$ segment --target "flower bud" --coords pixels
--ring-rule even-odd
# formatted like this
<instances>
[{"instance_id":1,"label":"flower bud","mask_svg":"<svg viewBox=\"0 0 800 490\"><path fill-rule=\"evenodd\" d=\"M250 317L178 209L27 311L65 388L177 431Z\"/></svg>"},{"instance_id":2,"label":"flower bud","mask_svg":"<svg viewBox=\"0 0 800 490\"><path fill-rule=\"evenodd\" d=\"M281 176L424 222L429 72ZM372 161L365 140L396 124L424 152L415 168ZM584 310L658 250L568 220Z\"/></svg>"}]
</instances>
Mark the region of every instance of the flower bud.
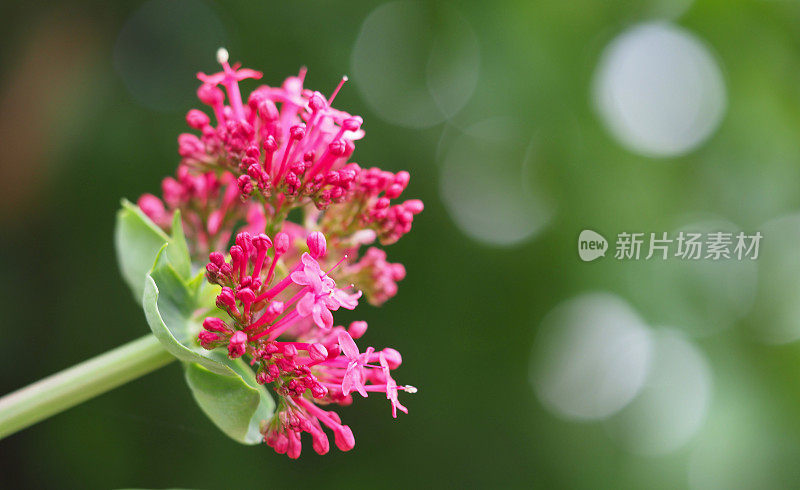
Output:
<instances>
[{"instance_id":1,"label":"flower bud","mask_svg":"<svg viewBox=\"0 0 800 490\"><path fill-rule=\"evenodd\" d=\"M357 339L363 336L366 331L368 326L367 322L363 321L353 321L349 326L347 331L353 339Z\"/></svg>"},{"instance_id":2,"label":"flower bud","mask_svg":"<svg viewBox=\"0 0 800 490\"><path fill-rule=\"evenodd\" d=\"M276 316L281 314L284 310L284 303L280 301L272 301L268 308L268 314L272 316Z\"/></svg>"},{"instance_id":3,"label":"flower bud","mask_svg":"<svg viewBox=\"0 0 800 490\"><path fill-rule=\"evenodd\" d=\"M249 249L252 242L252 236L246 232L236 234L235 243L241 247L245 252Z\"/></svg>"},{"instance_id":4,"label":"flower bud","mask_svg":"<svg viewBox=\"0 0 800 490\"><path fill-rule=\"evenodd\" d=\"M198 98L205 104L212 106L223 103L224 97L224 93L219 88L212 84L204 83L198 88L197 93Z\"/></svg>"},{"instance_id":5,"label":"flower bud","mask_svg":"<svg viewBox=\"0 0 800 490\"><path fill-rule=\"evenodd\" d=\"M226 323L222 319L214 317L208 317L203 321L203 326L206 330L214 332L226 333L230 331L230 329Z\"/></svg>"},{"instance_id":6,"label":"flower bud","mask_svg":"<svg viewBox=\"0 0 800 490\"><path fill-rule=\"evenodd\" d=\"M388 364L390 369L395 369L401 365L402 361L402 357L400 353L396 350L391 348L385 348L382 352Z\"/></svg>"},{"instance_id":7,"label":"flower bud","mask_svg":"<svg viewBox=\"0 0 800 490\"><path fill-rule=\"evenodd\" d=\"M335 443L338 448L343 451L349 451L354 447L355 443L354 435L349 427L345 425L343 425L334 430L335 439Z\"/></svg>"},{"instance_id":8,"label":"flower bud","mask_svg":"<svg viewBox=\"0 0 800 490\"><path fill-rule=\"evenodd\" d=\"M290 129L290 137L293 139L299 140L305 137L305 127L301 125L295 125L297 126L292 126Z\"/></svg>"},{"instance_id":9,"label":"flower bud","mask_svg":"<svg viewBox=\"0 0 800 490\"><path fill-rule=\"evenodd\" d=\"M414 199L403 202L403 207L408 211L415 215L421 213L424 208L422 201L417 199Z\"/></svg>"},{"instance_id":10,"label":"flower bud","mask_svg":"<svg viewBox=\"0 0 800 490\"><path fill-rule=\"evenodd\" d=\"M256 374L256 382L259 384L266 384L271 382L275 379L270 376L268 372L260 368Z\"/></svg>"},{"instance_id":11,"label":"flower bud","mask_svg":"<svg viewBox=\"0 0 800 490\"><path fill-rule=\"evenodd\" d=\"M410 179L410 174L406 171L400 171L395 175L394 180L395 184L400 185L404 190L407 185Z\"/></svg>"},{"instance_id":12,"label":"flower bud","mask_svg":"<svg viewBox=\"0 0 800 490\"><path fill-rule=\"evenodd\" d=\"M204 146L198 137L192 134L185 133L178 136L178 146L179 144L178 152L181 157L190 157L199 153L204 153Z\"/></svg>"},{"instance_id":13,"label":"flower bud","mask_svg":"<svg viewBox=\"0 0 800 490\"><path fill-rule=\"evenodd\" d=\"M346 153L347 149L345 142L341 140L335 140L329 144L329 150L331 154L337 157L341 157Z\"/></svg>"},{"instance_id":14,"label":"flower bud","mask_svg":"<svg viewBox=\"0 0 800 490\"><path fill-rule=\"evenodd\" d=\"M308 351L310 358L315 361L323 361L328 357L328 352L324 345L320 343L314 343L309 346Z\"/></svg>"},{"instance_id":15,"label":"flower bud","mask_svg":"<svg viewBox=\"0 0 800 490\"><path fill-rule=\"evenodd\" d=\"M269 122L277 120L280 116L280 112L278 110L276 106L272 101L265 99L258 104L258 111L259 117L265 121Z\"/></svg>"},{"instance_id":16,"label":"flower bud","mask_svg":"<svg viewBox=\"0 0 800 490\"><path fill-rule=\"evenodd\" d=\"M209 117L203 112L196 109L192 109L187 113L186 118L187 124L191 127L195 129L200 130L206 126L210 123Z\"/></svg>"},{"instance_id":17,"label":"flower bud","mask_svg":"<svg viewBox=\"0 0 800 490\"><path fill-rule=\"evenodd\" d=\"M297 459L300 456L302 447L299 435L294 431L288 431L289 442L286 455L293 459Z\"/></svg>"},{"instance_id":18,"label":"flower bud","mask_svg":"<svg viewBox=\"0 0 800 490\"><path fill-rule=\"evenodd\" d=\"M249 196L253 190L253 186L249 175L242 175L237 179L237 183L240 191L243 196Z\"/></svg>"},{"instance_id":19,"label":"flower bud","mask_svg":"<svg viewBox=\"0 0 800 490\"><path fill-rule=\"evenodd\" d=\"M225 259L223 254L219 252L213 252L209 254L209 261L213 264L220 268L225 264Z\"/></svg>"},{"instance_id":20,"label":"flower bud","mask_svg":"<svg viewBox=\"0 0 800 490\"><path fill-rule=\"evenodd\" d=\"M273 154L279 147L279 146L275 138L271 134L262 142L262 147L267 154Z\"/></svg>"},{"instance_id":21,"label":"flower bud","mask_svg":"<svg viewBox=\"0 0 800 490\"><path fill-rule=\"evenodd\" d=\"M393 199L399 197L402 193L404 188L398 184L391 184L385 192L386 198Z\"/></svg>"},{"instance_id":22,"label":"flower bud","mask_svg":"<svg viewBox=\"0 0 800 490\"><path fill-rule=\"evenodd\" d=\"M328 454L330 447L328 438L322 430L316 430L311 432L312 438L312 447L317 454L321 455Z\"/></svg>"},{"instance_id":23,"label":"flower bud","mask_svg":"<svg viewBox=\"0 0 800 490\"><path fill-rule=\"evenodd\" d=\"M235 264L235 267L243 261L245 260L244 250L240 245L235 245L230 248L229 253L230 253L233 264Z\"/></svg>"},{"instance_id":24,"label":"flower bud","mask_svg":"<svg viewBox=\"0 0 800 490\"><path fill-rule=\"evenodd\" d=\"M246 351L247 337L246 333L240 330L234 333L231 338L228 346L229 356L232 358L236 358L240 357L245 354Z\"/></svg>"},{"instance_id":25,"label":"flower bud","mask_svg":"<svg viewBox=\"0 0 800 490\"><path fill-rule=\"evenodd\" d=\"M142 212L157 224L168 221L167 213L161 200L157 197L151 194L144 194L139 199L137 203Z\"/></svg>"},{"instance_id":26,"label":"flower bud","mask_svg":"<svg viewBox=\"0 0 800 490\"><path fill-rule=\"evenodd\" d=\"M267 250L272 247L272 240L264 233L254 236L252 241L254 246L259 252Z\"/></svg>"},{"instance_id":27,"label":"flower bud","mask_svg":"<svg viewBox=\"0 0 800 490\"><path fill-rule=\"evenodd\" d=\"M298 352L296 347L292 344L286 344L283 348L283 355L288 358L292 358L296 356L297 356Z\"/></svg>"},{"instance_id":28,"label":"flower bud","mask_svg":"<svg viewBox=\"0 0 800 490\"><path fill-rule=\"evenodd\" d=\"M232 289L228 287L223 287L220 293L217 297L216 303L219 308L228 309L232 311L237 311L237 309L234 294Z\"/></svg>"},{"instance_id":29,"label":"flower bud","mask_svg":"<svg viewBox=\"0 0 800 490\"><path fill-rule=\"evenodd\" d=\"M319 399L324 397L328 394L328 390L323 384L316 383L310 389L313 397Z\"/></svg>"},{"instance_id":30,"label":"flower bud","mask_svg":"<svg viewBox=\"0 0 800 490\"><path fill-rule=\"evenodd\" d=\"M350 131L358 131L363 123L363 119L358 116L354 116L347 118L343 121L342 126L345 130Z\"/></svg>"},{"instance_id":31,"label":"flower bud","mask_svg":"<svg viewBox=\"0 0 800 490\"><path fill-rule=\"evenodd\" d=\"M310 254L313 258L317 259L325 255L327 251L327 247L326 240L323 234L319 231L315 231L310 234L307 239L307 243L309 250Z\"/></svg>"},{"instance_id":32,"label":"flower bud","mask_svg":"<svg viewBox=\"0 0 800 490\"><path fill-rule=\"evenodd\" d=\"M309 107L314 113L326 107L327 106L327 102L324 96L320 92L316 91L312 94L309 100Z\"/></svg>"},{"instance_id":33,"label":"flower bud","mask_svg":"<svg viewBox=\"0 0 800 490\"><path fill-rule=\"evenodd\" d=\"M275 241L274 243L276 255L281 255L285 254L288 250L290 246L290 240L288 234L281 232L275 236Z\"/></svg>"},{"instance_id":34,"label":"flower bud","mask_svg":"<svg viewBox=\"0 0 800 490\"><path fill-rule=\"evenodd\" d=\"M278 433L277 437L275 439L274 445L272 446L278 454L285 454L287 451L289 445L289 441L286 435L282 433Z\"/></svg>"},{"instance_id":35,"label":"flower bud","mask_svg":"<svg viewBox=\"0 0 800 490\"><path fill-rule=\"evenodd\" d=\"M202 330L198 335L198 339L200 342L202 347L206 349L212 349L212 344L220 339L219 335L215 333L206 330Z\"/></svg>"},{"instance_id":36,"label":"flower bud","mask_svg":"<svg viewBox=\"0 0 800 490\"><path fill-rule=\"evenodd\" d=\"M236 298L240 301L246 306L252 304L256 297L254 292L249 288L243 288L238 290L236 294Z\"/></svg>"}]
</instances>

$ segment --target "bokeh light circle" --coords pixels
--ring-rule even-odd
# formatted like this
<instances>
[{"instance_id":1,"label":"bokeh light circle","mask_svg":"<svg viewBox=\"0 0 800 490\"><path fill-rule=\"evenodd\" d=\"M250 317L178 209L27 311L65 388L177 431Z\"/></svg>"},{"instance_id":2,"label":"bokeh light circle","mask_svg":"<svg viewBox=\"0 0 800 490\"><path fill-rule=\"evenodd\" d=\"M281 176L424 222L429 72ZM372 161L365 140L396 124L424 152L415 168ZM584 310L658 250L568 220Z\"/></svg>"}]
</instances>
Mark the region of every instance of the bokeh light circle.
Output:
<instances>
[{"instance_id":1,"label":"bokeh light circle","mask_svg":"<svg viewBox=\"0 0 800 490\"><path fill-rule=\"evenodd\" d=\"M616 415L608 421L607 426L612 437L631 452L643 455L652 456L667 454L679 449L689 442L702 426L706 418L712 397L712 373L704 354L677 331L665 330L653 334L652 356L644 386L634 400Z\"/></svg>"},{"instance_id":2,"label":"bokeh light circle","mask_svg":"<svg viewBox=\"0 0 800 490\"><path fill-rule=\"evenodd\" d=\"M534 348L531 367L531 382L540 401L553 413L566 419L597 420L609 417L623 408L638 394L644 383L651 357L651 340L649 331L637 314L619 297L606 293L588 293L558 305L542 322Z\"/></svg>"},{"instance_id":3,"label":"bokeh light circle","mask_svg":"<svg viewBox=\"0 0 800 490\"><path fill-rule=\"evenodd\" d=\"M199 84L195 77L199 67L213 68L214 55L219 47L227 45L228 40L226 31L220 19L205 1L197 0L149 0L130 16L120 31L114 50L114 66L132 95L140 103L153 110L166 112L182 109L194 101L194 90Z\"/></svg>"},{"instance_id":4,"label":"bokeh light circle","mask_svg":"<svg viewBox=\"0 0 800 490\"><path fill-rule=\"evenodd\" d=\"M604 51L596 70L594 82L594 102L602 121L618 142L633 152L652 157L668 157L680 155L690 151L705 141L719 125L726 108L726 88L718 63L706 45L689 31L666 22L656 22L634 26L614 39Z\"/></svg>"},{"instance_id":5,"label":"bokeh light circle","mask_svg":"<svg viewBox=\"0 0 800 490\"><path fill-rule=\"evenodd\" d=\"M398 125L415 128L425 128L441 123L458 112L470 98L477 84L480 60L478 41L469 23L456 11L442 4L438 17L421 2L401 0L383 4L371 12L364 21L351 54L352 77L359 91L369 105L382 119Z\"/></svg>"},{"instance_id":6,"label":"bokeh light circle","mask_svg":"<svg viewBox=\"0 0 800 490\"><path fill-rule=\"evenodd\" d=\"M539 186L525 180L533 150L531 140L521 133L519 122L506 118L492 118L472 125L453 139L443 157L440 175L440 187L442 199L450 215L461 230L475 240L491 245L510 246L528 239L546 225L552 214L551 204Z\"/></svg>"}]
</instances>

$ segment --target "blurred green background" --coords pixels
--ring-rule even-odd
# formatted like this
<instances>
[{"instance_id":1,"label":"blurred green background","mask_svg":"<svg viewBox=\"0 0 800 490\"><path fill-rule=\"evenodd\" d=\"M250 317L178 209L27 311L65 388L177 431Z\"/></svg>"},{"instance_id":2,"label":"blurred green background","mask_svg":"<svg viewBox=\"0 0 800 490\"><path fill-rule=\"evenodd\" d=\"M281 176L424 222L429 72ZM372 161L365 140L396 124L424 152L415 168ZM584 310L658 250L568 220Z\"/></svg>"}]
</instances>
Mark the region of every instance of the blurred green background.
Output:
<instances>
[{"instance_id":1,"label":"blurred green background","mask_svg":"<svg viewBox=\"0 0 800 490\"><path fill-rule=\"evenodd\" d=\"M115 262L112 231L119 199L156 191L177 164L176 139L194 102L195 72L214 70L214 50L222 44L246 66L264 71L266 84L275 84L307 65L307 86L329 94L344 72L350 76L335 105L365 118L367 137L356 146L355 162L413 174L406 196L422 198L427 206L409 235L387 251L409 271L398 296L379 310L366 305L336 320L366 319L372 325L364 340L375 346L392 345L404 354L397 380L420 387L419 393L403 398L411 413L392 421L386 401L375 397L339 411L357 435L354 451L317 456L307 446L299 462L275 454L268 446L241 447L216 430L195 405L176 363L1 441L0 484L3 488L305 488L309 487L664 488L797 488L800 482L800 199L800 2L755 0L457 1L450 2L161 0L116 2L7 2L0 5L0 148L0 308L3 312L0 393L6 393L148 332L142 312L123 284ZM617 261L611 255L586 264L576 254L577 235L587 227L613 240L617 233L723 229L763 233L761 255L757 261Z\"/></svg>"}]
</instances>

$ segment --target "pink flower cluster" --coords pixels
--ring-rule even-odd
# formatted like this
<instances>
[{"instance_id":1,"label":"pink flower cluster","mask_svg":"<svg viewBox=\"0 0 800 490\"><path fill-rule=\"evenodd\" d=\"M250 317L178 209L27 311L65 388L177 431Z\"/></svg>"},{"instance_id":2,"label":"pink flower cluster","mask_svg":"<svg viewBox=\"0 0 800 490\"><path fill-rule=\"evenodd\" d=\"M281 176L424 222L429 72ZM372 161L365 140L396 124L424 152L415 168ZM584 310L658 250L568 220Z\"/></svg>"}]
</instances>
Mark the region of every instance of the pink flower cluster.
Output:
<instances>
[{"instance_id":1,"label":"pink flower cluster","mask_svg":"<svg viewBox=\"0 0 800 490\"><path fill-rule=\"evenodd\" d=\"M323 270L318 260L327 253L326 238L319 232L310 233L306 241L307 253L292 249L288 234L281 232L272 239L264 234L239 233L229 251L229 261L219 252L212 253L206 269L207 280L222 287L216 305L228 315L227 321L216 317L206 318L198 338L205 349L225 348L232 359L247 355L252 365L257 366L256 379L260 384L271 384L280 398L276 415L263 425L265 441L277 451L296 458L301 452L300 433L307 432L312 436L314 450L321 454L328 452L329 444L320 422L334 432L336 445L345 452L354 446L354 437L348 426L342 424L336 413L322 410L317 404L349 405L352 401L351 392L357 392L366 397L369 392L381 392L390 400L394 418L398 409L407 413L407 409L398 401L398 391L416 391L413 387L397 385L390 373L402 363L400 353L390 347L377 352L370 346L362 354L354 341L365 333L367 325L364 321L353 322L348 329L334 325L332 313L341 308L353 310L362 294L339 288L327 271ZM279 261L289 268L282 273L276 271Z\"/></svg>"},{"instance_id":2,"label":"pink flower cluster","mask_svg":"<svg viewBox=\"0 0 800 490\"><path fill-rule=\"evenodd\" d=\"M211 107L216 119L216 127L204 112L193 108L187 115L187 123L201 135L186 133L179 136L179 153L182 158L181 167L200 174L224 172L234 180L242 202L254 199L263 204L266 216L280 222L292 208L312 203L319 209L327 209L334 204L343 204L324 217L321 227L331 237L352 233L359 229L372 229L383 244L393 243L410 230L414 216L423 210L421 200L409 200L393 205L392 200L399 198L409 181L408 172L391 173L374 168L366 170L349 161L357 140L364 136L361 118L333 108L331 104L346 78L342 80L328 99L319 92L303 89L304 70L296 77L290 77L278 88L262 86L252 91L245 104L237 82L250 78L261 79L261 72L229 66L226 51L217 56L224 70L213 75L197 74L202 83L198 91L199 100ZM229 105L224 105L226 91Z\"/></svg>"},{"instance_id":3,"label":"pink flower cluster","mask_svg":"<svg viewBox=\"0 0 800 490\"><path fill-rule=\"evenodd\" d=\"M424 209L421 200L398 201L409 183L409 173L361 167L350 160L357 140L364 137L361 118L333 108L332 103L346 80L345 76L329 98L303 87L305 68L278 87L258 86L244 99L238 82L261 78L261 72L229 65L227 51L221 49L217 56L223 71L210 75L198 73L201 84L197 93L200 101L209 107L214 118L195 108L185 118L195 133L181 134L178 139L180 162L176 176L162 182L163 198L145 194L137 201L141 210L167 232L178 210L194 262L208 260L206 278L221 288L216 301L222 317L206 317L197 341L206 349L224 349L230 358L246 358L255 368L257 382L272 386L279 399L275 416L261 424L266 442L278 452L294 458L300 455L302 431L310 434L315 452L326 453L330 445L322 427L332 430L337 447L346 451L354 446L353 434L334 411L320 409L321 405L349 405L353 394L383 393L390 402L393 416L406 409L398 400L398 391L415 392L414 387L396 384L390 373L401 364L401 355L394 349L360 351L354 340L364 335L368 324L359 320L346 327L335 325L334 312L355 309L363 293L369 302L378 306L395 295L406 270L401 264L388 262L385 251L372 246L359 258L360 249L375 242L390 245L410 231L415 216ZM300 208L300 217L296 223L287 220L290 210Z\"/></svg>"}]
</instances>

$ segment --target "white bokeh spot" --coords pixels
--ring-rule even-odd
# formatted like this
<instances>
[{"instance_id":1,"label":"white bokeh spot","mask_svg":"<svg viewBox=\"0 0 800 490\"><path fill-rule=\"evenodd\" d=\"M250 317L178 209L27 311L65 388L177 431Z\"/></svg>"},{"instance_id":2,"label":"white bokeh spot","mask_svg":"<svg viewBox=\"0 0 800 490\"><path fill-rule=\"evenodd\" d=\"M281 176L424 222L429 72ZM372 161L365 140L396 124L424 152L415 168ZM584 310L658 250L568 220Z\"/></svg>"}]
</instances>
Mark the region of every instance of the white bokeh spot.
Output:
<instances>
[{"instance_id":1,"label":"white bokeh spot","mask_svg":"<svg viewBox=\"0 0 800 490\"><path fill-rule=\"evenodd\" d=\"M708 412L712 395L712 373L704 354L677 331L665 330L653 334L652 358L643 388L633 401L618 414L608 421L608 428L612 437L628 450L634 453L649 456L657 456L674 452L688 443L702 427Z\"/></svg>"},{"instance_id":2,"label":"white bokeh spot","mask_svg":"<svg viewBox=\"0 0 800 490\"><path fill-rule=\"evenodd\" d=\"M394 124L414 128L427 128L443 122L457 113L468 101L475 89L478 80L480 60L478 41L470 25L458 12L447 6L441 6L445 11L440 24L434 25L427 7L420 2L404 0L383 4L371 12L364 21L351 54L352 75L356 86L370 107L383 119Z\"/></svg>"},{"instance_id":3,"label":"white bokeh spot","mask_svg":"<svg viewBox=\"0 0 800 490\"><path fill-rule=\"evenodd\" d=\"M651 340L649 331L637 314L621 299L609 293L588 293L559 305L544 318L534 347L531 370L531 382L540 401L553 413L566 419L599 420L615 414L633 400L644 384L651 356Z\"/></svg>"},{"instance_id":4,"label":"white bokeh spot","mask_svg":"<svg viewBox=\"0 0 800 490\"><path fill-rule=\"evenodd\" d=\"M594 100L597 111L606 127L618 142L633 152L652 157L673 157L689 152L704 142L719 125L726 108L726 88L718 63L706 45L689 31L667 22L656 22L634 26L614 39L603 52L595 74L594 85Z\"/></svg>"},{"instance_id":5,"label":"white bokeh spot","mask_svg":"<svg viewBox=\"0 0 800 490\"><path fill-rule=\"evenodd\" d=\"M458 227L471 238L490 245L509 246L522 242L531 237L548 223L553 213L551 205L539 186L531 182L528 175L535 150L530 139L519 133L520 122L505 118L492 118L475 124L453 139L448 148L443 154L440 177L441 195L446 208Z\"/></svg>"}]
</instances>

